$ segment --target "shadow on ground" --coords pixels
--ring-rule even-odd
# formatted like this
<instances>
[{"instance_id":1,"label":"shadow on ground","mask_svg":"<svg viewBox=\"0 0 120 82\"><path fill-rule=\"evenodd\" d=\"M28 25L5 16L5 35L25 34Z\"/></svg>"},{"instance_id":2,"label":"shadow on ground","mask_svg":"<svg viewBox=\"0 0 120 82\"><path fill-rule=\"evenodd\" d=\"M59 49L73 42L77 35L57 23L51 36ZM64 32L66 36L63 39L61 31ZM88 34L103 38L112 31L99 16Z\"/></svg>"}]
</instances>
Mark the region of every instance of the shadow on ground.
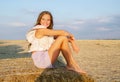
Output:
<instances>
[{"instance_id":1,"label":"shadow on ground","mask_svg":"<svg viewBox=\"0 0 120 82\"><path fill-rule=\"evenodd\" d=\"M7 43L3 42L0 42L1 45L2 43L2 47L0 44L0 59L4 59L13 58L19 58L30 57L30 53L23 51L26 49L24 49L20 46L15 44L11 45L3 45ZM25 45L26 45L26 44L25 43Z\"/></svg>"}]
</instances>

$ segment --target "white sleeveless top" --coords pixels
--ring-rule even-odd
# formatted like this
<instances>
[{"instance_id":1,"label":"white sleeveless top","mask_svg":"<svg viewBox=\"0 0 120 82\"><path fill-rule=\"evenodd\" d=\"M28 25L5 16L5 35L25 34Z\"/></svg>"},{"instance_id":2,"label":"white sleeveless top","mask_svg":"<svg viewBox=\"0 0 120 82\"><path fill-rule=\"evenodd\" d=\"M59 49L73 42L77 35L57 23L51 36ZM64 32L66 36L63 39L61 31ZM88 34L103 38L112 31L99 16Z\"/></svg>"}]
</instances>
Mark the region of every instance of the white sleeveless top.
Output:
<instances>
[{"instance_id":1,"label":"white sleeveless top","mask_svg":"<svg viewBox=\"0 0 120 82\"><path fill-rule=\"evenodd\" d=\"M27 40L30 44L31 43L30 49L29 52L36 51L44 51L48 50L54 41L54 40L53 36L43 36L43 37L39 39L35 37L35 34L36 30L35 29L41 28L45 28L45 29L47 28L41 25L36 25L38 26L33 27L32 30L29 31L26 35Z\"/></svg>"}]
</instances>

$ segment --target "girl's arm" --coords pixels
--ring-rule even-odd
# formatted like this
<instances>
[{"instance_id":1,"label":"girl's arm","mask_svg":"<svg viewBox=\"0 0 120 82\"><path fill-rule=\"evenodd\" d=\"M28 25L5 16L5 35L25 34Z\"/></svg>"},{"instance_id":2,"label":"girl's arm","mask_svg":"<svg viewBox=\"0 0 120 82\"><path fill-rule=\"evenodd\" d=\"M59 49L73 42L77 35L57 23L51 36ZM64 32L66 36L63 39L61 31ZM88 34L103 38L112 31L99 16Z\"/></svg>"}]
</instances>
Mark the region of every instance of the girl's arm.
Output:
<instances>
[{"instance_id":1,"label":"girl's arm","mask_svg":"<svg viewBox=\"0 0 120 82\"><path fill-rule=\"evenodd\" d=\"M68 31L60 30L55 30L49 29L39 28L41 29L36 29L35 37L37 38L41 38L43 36L47 36L45 35L52 36L70 36L70 33L66 32Z\"/></svg>"},{"instance_id":2,"label":"girl's arm","mask_svg":"<svg viewBox=\"0 0 120 82\"><path fill-rule=\"evenodd\" d=\"M70 33L66 31L62 30L57 30L49 29L39 28L41 29L36 29L35 37L38 38L40 38L44 36L57 36L55 37L60 36L66 36L71 44L74 51L78 53L79 52L79 48L77 46L75 42L74 36Z\"/></svg>"}]
</instances>

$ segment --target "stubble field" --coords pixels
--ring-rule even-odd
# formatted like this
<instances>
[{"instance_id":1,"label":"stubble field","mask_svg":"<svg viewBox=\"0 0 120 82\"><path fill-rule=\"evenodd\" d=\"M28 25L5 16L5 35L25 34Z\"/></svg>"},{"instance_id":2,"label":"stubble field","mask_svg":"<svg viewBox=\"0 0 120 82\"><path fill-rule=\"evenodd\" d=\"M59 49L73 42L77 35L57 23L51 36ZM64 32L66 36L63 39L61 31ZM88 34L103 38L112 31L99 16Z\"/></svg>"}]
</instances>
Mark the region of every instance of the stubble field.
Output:
<instances>
[{"instance_id":1,"label":"stubble field","mask_svg":"<svg viewBox=\"0 0 120 82\"><path fill-rule=\"evenodd\" d=\"M76 55L73 51L73 56L83 70L84 70L90 75L98 82L120 82L120 40L76 40L77 44L80 48L80 52L77 54ZM32 76L32 74L36 75L39 74L40 71L34 66L31 58L31 54L27 52L28 48L27 49L28 44L27 41L23 40L0 40L0 81L5 82L9 82L8 79L17 75L20 75L25 76L26 79L28 74L30 75L31 73L31 79L35 77Z\"/></svg>"}]
</instances>

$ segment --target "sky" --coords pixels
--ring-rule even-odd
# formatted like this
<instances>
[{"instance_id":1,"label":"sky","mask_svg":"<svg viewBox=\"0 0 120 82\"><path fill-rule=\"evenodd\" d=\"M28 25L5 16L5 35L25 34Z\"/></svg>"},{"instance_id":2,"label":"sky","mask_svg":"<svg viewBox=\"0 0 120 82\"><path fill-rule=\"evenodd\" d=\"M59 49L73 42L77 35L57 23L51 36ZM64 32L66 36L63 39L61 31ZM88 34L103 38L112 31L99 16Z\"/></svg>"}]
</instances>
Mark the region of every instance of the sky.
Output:
<instances>
[{"instance_id":1,"label":"sky","mask_svg":"<svg viewBox=\"0 0 120 82\"><path fill-rule=\"evenodd\" d=\"M45 10L49 11L52 13L54 20L54 29L66 30L74 35L76 39L82 39L82 40L86 39L90 40L97 39L120 39L120 0L63 0L65 1L61 0L2 0L0 3L0 40L25 40L26 38L26 33L33 27L36 22L37 16L38 18L39 13Z\"/></svg>"}]
</instances>

